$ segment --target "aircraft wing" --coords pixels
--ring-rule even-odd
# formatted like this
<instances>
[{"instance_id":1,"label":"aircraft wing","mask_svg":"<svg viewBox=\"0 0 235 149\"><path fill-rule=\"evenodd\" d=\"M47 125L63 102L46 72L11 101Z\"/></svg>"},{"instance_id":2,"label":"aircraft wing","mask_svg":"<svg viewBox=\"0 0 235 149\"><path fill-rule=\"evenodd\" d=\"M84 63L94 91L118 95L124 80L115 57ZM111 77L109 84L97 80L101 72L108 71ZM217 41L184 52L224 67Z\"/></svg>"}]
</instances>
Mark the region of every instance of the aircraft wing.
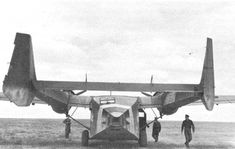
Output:
<instances>
[{"instance_id":1,"label":"aircraft wing","mask_svg":"<svg viewBox=\"0 0 235 149\"><path fill-rule=\"evenodd\" d=\"M92 98L91 96L71 96L70 100L69 101L68 106L81 107L89 107L89 104ZM34 97L33 101L32 99L32 104L49 104L45 102L36 97ZM8 101L12 102L1 92L0 93L0 100L4 101Z\"/></svg>"},{"instance_id":2,"label":"aircraft wing","mask_svg":"<svg viewBox=\"0 0 235 149\"><path fill-rule=\"evenodd\" d=\"M202 72L201 81L197 84L158 84L136 83L92 82L88 82L52 81L48 81L38 80L36 76L32 43L31 36L28 34L17 33L14 43L15 45L7 74L4 79L2 88L5 96L11 101L15 103L18 106L28 106L32 103L42 103L44 102L50 105L55 112L60 113L66 113L69 106L77 105L82 106L88 106L92 98L72 95L68 92L74 90L81 90L86 91L90 90L103 91L117 91L140 92L156 92L153 94L161 93L161 96L155 96L149 99L141 100L141 106L143 107L147 105L151 107L157 105L161 108L163 112L170 114L174 112L180 107L196 101L200 99L206 108L206 109L211 111L213 109L215 93L214 86L214 75L213 52L212 39L207 38L206 52Z\"/></svg>"},{"instance_id":3,"label":"aircraft wing","mask_svg":"<svg viewBox=\"0 0 235 149\"><path fill-rule=\"evenodd\" d=\"M235 103L235 96L233 95L218 95L220 96L215 96L215 102L214 102L216 105L223 104ZM196 101L192 103L188 104L191 105L202 105L203 104L202 101L198 100L199 101Z\"/></svg>"},{"instance_id":4,"label":"aircraft wing","mask_svg":"<svg viewBox=\"0 0 235 149\"><path fill-rule=\"evenodd\" d=\"M171 91L178 92L200 92L200 85L198 84L157 84L137 83L124 83L104 82L79 82L59 81L40 81L35 80L33 83L34 87L39 90L45 89L64 90L85 90L106 91L114 91L143 92L173 92Z\"/></svg>"},{"instance_id":5,"label":"aircraft wing","mask_svg":"<svg viewBox=\"0 0 235 149\"><path fill-rule=\"evenodd\" d=\"M35 97L32 102L32 104L48 104L38 98L36 97ZM5 101L10 101L11 102L1 91L0 93L0 100Z\"/></svg>"}]
</instances>

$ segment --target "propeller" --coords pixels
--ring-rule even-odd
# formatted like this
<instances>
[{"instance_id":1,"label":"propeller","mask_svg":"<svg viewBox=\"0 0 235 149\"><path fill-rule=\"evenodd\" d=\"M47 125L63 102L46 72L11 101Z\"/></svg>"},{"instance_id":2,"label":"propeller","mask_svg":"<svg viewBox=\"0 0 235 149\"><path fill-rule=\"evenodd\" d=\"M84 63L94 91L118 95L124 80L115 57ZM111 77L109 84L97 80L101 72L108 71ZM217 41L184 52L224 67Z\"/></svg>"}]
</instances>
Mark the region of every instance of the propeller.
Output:
<instances>
[{"instance_id":1,"label":"propeller","mask_svg":"<svg viewBox=\"0 0 235 149\"><path fill-rule=\"evenodd\" d=\"M154 96L150 94L145 92L140 92L144 95L150 97Z\"/></svg>"},{"instance_id":2,"label":"propeller","mask_svg":"<svg viewBox=\"0 0 235 149\"><path fill-rule=\"evenodd\" d=\"M164 92L155 92L153 95L151 91L151 93L141 92L142 94L149 97L158 96L162 94ZM150 81L150 85L153 85L153 75L151 75Z\"/></svg>"},{"instance_id":3,"label":"propeller","mask_svg":"<svg viewBox=\"0 0 235 149\"><path fill-rule=\"evenodd\" d=\"M156 92L153 94L148 93L144 92L140 92L144 95L150 97L158 96L162 94L163 93L165 92Z\"/></svg>"},{"instance_id":4,"label":"propeller","mask_svg":"<svg viewBox=\"0 0 235 149\"><path fill-rule=\"evenodd\" d=\"M77 96L82 94L86 92L88 90L79 91L81 92L76 93L72 90L70 91L73 95L77 95Z\"/></svg>"}]
</instances>

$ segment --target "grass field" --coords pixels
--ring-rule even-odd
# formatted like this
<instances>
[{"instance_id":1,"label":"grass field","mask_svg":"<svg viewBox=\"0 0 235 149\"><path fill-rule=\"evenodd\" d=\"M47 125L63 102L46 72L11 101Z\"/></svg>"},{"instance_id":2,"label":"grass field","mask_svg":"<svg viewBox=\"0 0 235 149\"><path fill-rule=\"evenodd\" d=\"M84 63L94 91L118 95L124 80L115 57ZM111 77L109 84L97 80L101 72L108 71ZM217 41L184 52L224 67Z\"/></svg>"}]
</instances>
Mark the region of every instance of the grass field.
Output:
<instances>
[{"instance_id":1,"label":"grass field","mask_svg":"<svg viewBox=\"0 0 235 149\"><path fill-rule=\"evenodd\" d=\"M115 141L111 142L107 141L100 141L94 140L90 141L89 147L82 147L80 141L81 137L81 133L84 129L74 122L72 125L72 132L69 140L64 138L64 125L61 120L35 119L0 119L0 131L1 135L0 142L0 148L67 148L123 148L139 148L137 141ZM229 149L235 148L235 123L226 123L204 122L195 122L196 130L195 134L193 136L193 140L191 143L191 149ZM173 149L177 149L184 148L184 135L180 133L181 122L166 121L162 121L162 130L159 137L159 142L155 143L151 137L151 127L147 129L148 139L148 148ZM83 123L89 125L89 121L83 119Z\"/></svg>"}]
</instances>

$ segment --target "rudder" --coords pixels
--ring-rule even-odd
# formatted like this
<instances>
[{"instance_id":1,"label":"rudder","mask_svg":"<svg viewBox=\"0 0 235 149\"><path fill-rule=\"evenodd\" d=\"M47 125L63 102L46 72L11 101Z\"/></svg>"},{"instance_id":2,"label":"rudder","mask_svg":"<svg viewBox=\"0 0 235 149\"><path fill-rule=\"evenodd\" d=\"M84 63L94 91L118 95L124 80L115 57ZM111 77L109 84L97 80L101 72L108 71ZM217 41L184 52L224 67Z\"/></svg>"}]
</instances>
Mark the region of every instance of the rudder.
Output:
<instances>
[{"instance_id":1,"label":"rudder","mask_svg":"<svg viewBox=\"0 0 235 149\"><path fill-rule=\"evenodd\" d=\"M31 40L31 36L28 34L16 33L15 41L14 42L15 46L8 71L8 73L5 77L3 84L3 90L4 94L8 97L10 101L14 102L16 105L21 106L29 106L35 96L34 95L34 91L32 83L33 80L36 80L36 75L34 66L33 49Z\"/></svg>"},{"instance_id":2,"label":"rudder","mask_svg":"<svg viewBox=\"0 0 235 149\"><path fill-rule=\"evenodd\" d=\"M202 98L203 99L201 99L207 110L211 111L213 109L214 103L215 92L214 89L215 85L214 84L214 72L213 55L213 47L212 40L211 38L207 38L207 42L206 51L203 68L201 80L200 85L201 86L203 91Z\"/></svg>"}]
</instances>

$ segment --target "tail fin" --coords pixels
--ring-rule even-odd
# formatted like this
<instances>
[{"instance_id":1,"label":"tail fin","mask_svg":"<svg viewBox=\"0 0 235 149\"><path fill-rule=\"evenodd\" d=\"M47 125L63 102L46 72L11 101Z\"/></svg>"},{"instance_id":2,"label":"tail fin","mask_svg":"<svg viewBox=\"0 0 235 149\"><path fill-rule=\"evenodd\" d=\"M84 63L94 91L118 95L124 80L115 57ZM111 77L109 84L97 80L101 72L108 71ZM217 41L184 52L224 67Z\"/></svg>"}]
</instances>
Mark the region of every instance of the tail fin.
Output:
<instances>
[{"instance_id":1,"label":"tail fin","mask_svg":"<svg viewBox=\"0 0 235 149\"><path fill-rule=\"evenodd\" d=\"M13 102L17 105L20 106L29 106L32 101L34 97L32 81L37 79L36 78L36 77L34 65L33 50L31 40L31 36L27 34L17 33L16 34L15 40L14 42L15 46L11 60L9 68L8 73L5 78L3 84L3 91L6 96Z\"/></svg>"},{"instance_id":2,"label":"tail fin","mask_svg":"<svg viewBox=\"0 0 235 149\"><path fill-rule=\"evenodd\" d=\"M204 63L201 80L200 85L202 88L203 92L202 99L201 99L207 110L211 111L213 109L214 103L215 92L214 89L214 72L213 55L213 49L212 40L211 38L207 38L206 54L205 55Z\"/></svg>"}]
</instances>

